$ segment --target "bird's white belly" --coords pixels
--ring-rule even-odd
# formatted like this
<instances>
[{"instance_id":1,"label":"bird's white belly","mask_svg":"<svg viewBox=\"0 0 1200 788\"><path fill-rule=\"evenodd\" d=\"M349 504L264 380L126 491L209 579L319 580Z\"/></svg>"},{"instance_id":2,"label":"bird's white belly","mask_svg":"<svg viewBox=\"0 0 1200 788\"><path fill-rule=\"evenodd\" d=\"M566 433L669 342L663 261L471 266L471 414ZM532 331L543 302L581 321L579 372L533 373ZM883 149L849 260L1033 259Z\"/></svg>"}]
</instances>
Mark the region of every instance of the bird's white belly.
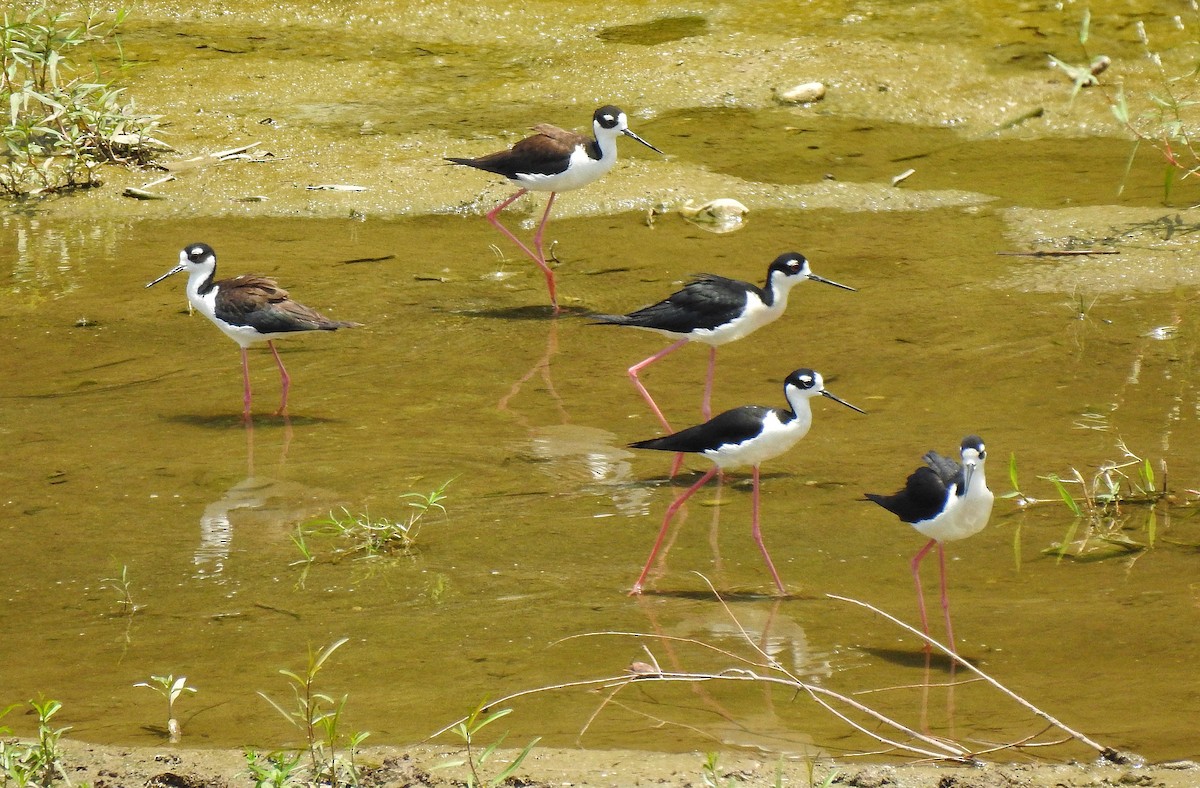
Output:
<instances>
[{"instance_id":1,"label":"bird's white belly","mask_svg":"<svg viewBox=\"0 0 1200 788\"><path fill-rule=\"evenodd\" d=\"M990 518L994 496L988 489L981 492L971 492L961 497L951 495L947 509L934 518L914 524L916 530L926 536L940 542L953 541L969 537L982 531Z\"/></svg>"},{"instance_id":2,"label":"bird's white belly","mask_svg":"<svg viewBox=\"0 0 1200 788\"><path fill-rule=\"evenodd\" d=\"M570 166L563 172L552 175L530 174L518 174L514 182L529 190L559 192L573 190L587 185L597 180L607 173L615 163L616 159L615 155L597 160L590 158L582 146L577 146L570 158Z\"/></svg>"},{"instance_id":3,"label":"bird's white belly","mask_svg":"<svg viewBox=\"0 0 1200 788\"><path fill-rule=\"evenodd\" d=\"M807 434L812 421L799 416L786 423L781 423L775 415L771 414L766 420L762 431L754 438L739 445L725 444L717 450L710 450L702 453L723 469L758 465L765 461L785 453Z\"/></svg>"},{"instance_id":4,"label":"bird's white belly","mask_svg":"<svg viewBox=\"0 0 1200 788\"><path fill-rule=\"evenodd\" d=\"M725 324L713 329L700 329L692 332L688 337L693 341L714 346L718 346L741 339L778 318L783 313L778 304L774 307L770 307L754 296L747 296L747 307L740 316Z\"/></svg>"}]
</instances>

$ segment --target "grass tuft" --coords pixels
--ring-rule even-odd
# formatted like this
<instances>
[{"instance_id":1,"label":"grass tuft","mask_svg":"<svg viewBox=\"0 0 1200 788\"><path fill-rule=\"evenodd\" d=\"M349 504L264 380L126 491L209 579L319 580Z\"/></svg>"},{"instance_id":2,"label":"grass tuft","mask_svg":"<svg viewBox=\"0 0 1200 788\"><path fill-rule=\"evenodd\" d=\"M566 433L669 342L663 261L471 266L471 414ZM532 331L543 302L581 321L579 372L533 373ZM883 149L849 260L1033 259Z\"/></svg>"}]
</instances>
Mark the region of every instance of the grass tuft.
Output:
<instances>
[{"instance_id":1,"label":"grass tuft","mask_svg":"<svg viewBox=\"0 0 1200 788\"><path fill-rule=\"evenodd\" d=\"M99 168L107 162L133 166L149 164L157 151L170 148L152 136L159 127L159 117L139 113L120 87L116 87L94 60L90 73L83 73L76 60L107 44L120 51L117 33L129 13L120 9L112 19L102 19L93 12L54 11L42 4L21 15L10 9L0 19L0 194L19 198L100 185Z\"/></svg>"}]
</instances>

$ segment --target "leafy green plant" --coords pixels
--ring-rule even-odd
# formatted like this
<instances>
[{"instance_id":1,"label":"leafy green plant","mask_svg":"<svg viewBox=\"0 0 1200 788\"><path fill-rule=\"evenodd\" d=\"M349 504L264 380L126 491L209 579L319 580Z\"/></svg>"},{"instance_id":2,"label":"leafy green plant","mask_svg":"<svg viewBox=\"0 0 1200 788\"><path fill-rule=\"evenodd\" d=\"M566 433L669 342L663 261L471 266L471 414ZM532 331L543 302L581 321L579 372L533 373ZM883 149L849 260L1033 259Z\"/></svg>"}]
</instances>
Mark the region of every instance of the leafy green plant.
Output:
<instances>
[{"instance_id":1,"label":"leafy green plant","mask_svg":"<svg viewBox=\"0 0 1200 788\"><path fill-rule=\"evenodd\" d=\"M702 775L703 785L707 788L718 788L734 786L736 782L733 777L729 777L725 782L722 782L719 767L719 755L716 751L706 753L704 762L702 766Z\"/></svg>"},{"instance_id":2,"label":"leafy green plant","mask_svg":"<svg viewBox=\"0 0 1200 788\"><path fill-rule=\"evenodd\" d=\"M150 135L158 128L158 117L136 113L132 101L124 101L123 90L106 81L97 66L90 78L72 75L77 71L76 52L86 52L90 46L113 42L128 13L120 9L112 20L102 20L87 10L80 19L75 12L53 10L42 4L20 16L12 9L0 16L0 105L6 116L0 128L0 193L16 197L98 185L98 167L108 162L132 165L148 163L155 147L167 147Z\"/></svg>"},{"instance_id":3,"label":"leafy green plant","mask_svg":"<svg viewBox=\"0 0 1200 788\"><path fill-rule=\"evenodd\" d=\"M1072 514L1073 520L1062 540L1043 551L1061 557L1084 558L1093 560L1139 552L1153 545L1157 528L1157 504L1167 493L1165 479L1159 489L1153 466L1149 459L1140 457L1131 452L1124 442L1119 442L1118 447L1124 454L1122 461L1103 462L1089 479L1074 467L1066 478L1053 474L1042 477L1053 484L1060 499ZM1146 542L1139 542L1125 533L1129 518L1127 511L1131 505L1148 506L1144 527ZM1076 538L1082 526L1083 538Z\"/></svg>"},{"instance_id":4,"label":"leafy green plant","mask_svg":"<svg viewBox=\"0 0 1200 788\"><path fill-rule=\"evenodd\" d=\"M1093 73L1086 67L1064 69L1070 74L1076 74L1072 100L1082 86L1100 84L1113 115L1135 140L1126 167L1126 175L1131 168L1141 146L1146 145L1156 150L1166 162L1163 178L1164 199L1169 200L1173 185L1177 180L1200 174L1200 149L1195 138L1195 130L1200 119L1200 102L1194 98L1200 77L1200 69L1196 69L1194 51L1199 39L1194 31L1200 21L1197 3L1191 3L1191 16L1186 21L1183 15L1174 16L1175 27L1185 37L1180 41L1153 46L1144 23L1137 20L1135 27L1146 61L1153 70L1154 87L1144 91L1128 88L1120 81L1113 88L1096 81L1094 68L1102 62L1101 70L1108 65L1108 59L1102 56L1092 58L1088 48L1091 26L1091 13L1085 9L1079 27L1078 39L1083 56L1090 62ZM1062 64L1053 57L1051 63Z\"/></svg>"},{"instance_id":5,"label":"leafy green plant","mask_svg":"<svg viewBox=\"0 0 1200 788\"><path fill-rule=\"evenodd\" d=\"M320 534L335 536L349 541L351 545L342 552L361 553L365 557L375 557L391 553L410 554L415 548L423 518L432 510L446 511L442 501L447 497L446 490L453 478L427 494L412 492L402 495L410 509L407 518L395 521L385 518L373 518L367 513L353 514L343 506L340 515L331 511L327 518L312 523L308 530L307 535ZM298 539L294 535L293 540L304 555L311 562L311 552L304 540L306 534L302 531Z\"/></svg>"},{"instance_id":6,"label":"leafy green plant","mask_svg":"<svg viewBox=\"0 0 1200 788\"><path fill-rule=\"evenodd\" d=\"M145 687L154 690L164 697L167 703L167 729L170 741L174 743L180 741L182 733L180 724L175 714L175 703L185 692L195 694L197 689L188 685L186 676L181 676L177 678L171 673L166 676L151 676L151 682L139 682L134 684L135 687Z\"/></svg>"},{"instance_id":7,"label":"leafy green plant","mask_svg":"<svg viewBox=\"0 0 1200 788\"><path fill-rule=\"evenodd\" d=\"M295 530L291 535L291 539L301 554L302 558L292 562L288 566L302 566L303 568L294 586L298 589L304 589L309 571L314 563L316 556L308 545L303 525L297 525Z\"/></svg>"},{"instance_id":8,"label":"leafy green plant","mask_svg":"<svg viewBox=\"0 0 1200 788\"><path fill-rule=\"evenodd\" d=\"M307 666L303 674L283 668L279 672L289 680L293 696L293 708L289 710L262 692L257 693L304 735L309 759L309 779L314 783L332 786L357 785L359 781L359 769L355 762L357 751L369 734L361 731L347 736L340 733L340 721L348 696L344 695L338 700L315 689L317 676L334 652L347 642L349 638L342 638L314 653L310 647ZM276 763L277 770L288 771L286 775L273 774L272 779L288 779L291 772L283 760ZM271 769L269 760L266 768Z\"/></svg>"},{"instance_id":9,"label":"leafy green plant","mask_svg":"<svg viewBox=\"0 0 1200 788\"><path fill-rule=\"evenodd\" d=\"M1036 503L1037 499L1033 498L1022 491L1018 476L1017 462L1015 453L1010 453L1010 457L1008 465L1008 473L1012 490L1000 495L1001 498L1006 498L1015 499L1018 504L1022 506L1032 503Z\"/></svg>"},{"instance_id":10,"label":"leafy green plant","mask_svg":"<svg viewBox=\"0 0 1200 788\"><path fill-rule=\"evenodd\" d=\"M52 718L62 709L62 704L55 700L30 700L29 704L38 717L37 741L30 743L0 741L0 786L14 785L18 788L47 786L56 781L68 779L59 748L59 741L69 727L56 728L52 724ZM0 719L13 709L15 705L0 712ZM0 736L9 734L8 728L0 728Z\"/></svg>"},{"instance_id":11,"label":"leafy green plant","mask_svg":"<svg viewBox=\"0 0 1200 788\"><path fill-rule=\"evenodd\" d=\"M101 588L115 591L118 596L117 601L120 615L133 615L142 607L134 603L131 593L131 583L129 578L127 565L121 565L119 575L115 577L101 579Z\"/></svg>"},{"instance_id":12,"label":"leafy green plant","mask_svg":"<svg viewBox=\"0 0 1200 788\"><path fill-rule=\"evenodd\" d=\"M806 781L809 788L831 788L837 780L839 773L837 769L832 769L827 772L822 780L817 781L817 759L806 754L803 759ZM777 788L781 788L783 777L783 762L781 757L776 774L775 784Z\"/></svg>"},{"instance_id":13,"label":"leafy green plant","mask_svg":"<svg viewBox=\"0 0 1200 788\"><path fill-rule=\"evenodd\" d=\"M246 750L244 754L248 770L256 788L281 788L303 784L300 763L304 753L276 751L264 755L252 750Z\"/></svg>"},{"instance_id":14,"label":"leafy green plant","mask_svg":"<svg viewBox=\"0 0 1200 788\"><path fill-rule=\"evenodd\" d=\"M466 765L470 771L465 780L468 787L485 786L492 788L505 784L515 773L540 739L534 738L510 761L502 766L496 774L486 778L480 775L488 766L506 737L508 732L501 735L496 741L479 749L479 734L487 726L511 713L512 709L508 708L491 711L485 700L475 708L472 713L449 729L464 742L466 750L465 757L440 764L437 768L452 768Z\"/></svg>"}]
</instances>

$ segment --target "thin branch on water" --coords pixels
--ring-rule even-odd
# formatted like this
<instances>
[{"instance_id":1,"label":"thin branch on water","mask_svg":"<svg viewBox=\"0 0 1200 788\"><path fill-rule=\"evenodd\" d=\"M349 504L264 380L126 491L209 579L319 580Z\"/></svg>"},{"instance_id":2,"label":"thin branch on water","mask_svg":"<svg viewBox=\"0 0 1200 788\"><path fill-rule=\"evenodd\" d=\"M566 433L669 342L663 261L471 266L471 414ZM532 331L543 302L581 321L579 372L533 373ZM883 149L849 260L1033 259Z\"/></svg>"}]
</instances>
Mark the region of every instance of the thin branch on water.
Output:
<instances>
[{"instance_id":1,"label":"thin branch on water","mask_svg":"<svg viewBox=\"0 0 1200 788\"><path fill-rule=\"evenodd\" d=\"M943 645L906 623L870 604L850 598L829 594L828 598L857 605L879 615L932 646L978 677L967 681L952 682L943 686L985 682L1048 724L1041 731L1013 742L997 744L975 751L960 743L922 733L842 693L806 682L790 672L760 647L713 588L725 612L736 625L741 637L760 661L696 639L635 631L614 631L579 634L554 641L552 645L587 637L621 637L644 641L655 639L662 643L685 643L741 664L718 672L704 673L662 671L658 660L643 641L642 648L651 660L649 664L636 663L633 669L619 675L560 683L511 693L488 704L486 708L496 707L526 696L559 690L584 688L604 691L604 696L581 728L579 735L583 736L603 711L613 705L629 709L615 698L631 684L649 682L703 683L708 682L750 682L780 685L805 694L821 707L854 730L889 748L890 752L902 752L921 758L968 763L978 762L980 756L1003 750L1053 746L1074 740L1093 748L1105 759L1114 763L1131 763L1133 758L1100 744L1032 704ZM1051 742L1033 741L1054 727L1063 731L1068 738ZM426 740L442 735L469 718L462 717L430 735ZM874 729L850 716L847 709L874 722ZM678 724L636 711L659 725ZM883 690L860 690L857 695ZM921 684L909 688L924 688L933 685Z\"/></svg>"},{"instance_id":2,"label":"thin branch on water","mask_svg":"<svg viewBox=\"0 0 1200 788\"><path fill-rule=\"evenodd\" d=\"M997 690L1028 710L1082 743L1097 750L1103 758L1120 763L1127 759L1112 748L1099 744L1084 734L1069 727L1051 715L1031 703L958 655L951 649L897 618L868 603L850 598L827 593L828 598L857 605L873 612L883 617L920 638L946 655L958 664L977 675Z\"/></svg>"},{"instance_id":3,"label":"thin branch on water","mask_svg":"<svg viewBox=\"0 0 1200 788\"><path fill-rule=\"evenodd\" d=\"M1057 257L1100 255L1108 255L1119 254L1120 250L1110 249L1082 249L1078 250L1045 250L1023 251L998 251L994 254L1001 256Z\"/></svg>"}]
</instances>

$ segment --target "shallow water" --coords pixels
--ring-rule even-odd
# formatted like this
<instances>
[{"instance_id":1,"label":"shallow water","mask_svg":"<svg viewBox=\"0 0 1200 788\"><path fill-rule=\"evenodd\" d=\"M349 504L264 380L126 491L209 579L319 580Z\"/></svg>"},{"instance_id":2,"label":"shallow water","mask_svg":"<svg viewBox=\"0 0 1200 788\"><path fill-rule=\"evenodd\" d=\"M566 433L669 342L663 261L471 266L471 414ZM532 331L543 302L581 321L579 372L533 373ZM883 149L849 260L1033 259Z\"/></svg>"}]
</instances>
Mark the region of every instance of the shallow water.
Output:
<instances>
[{"instance_id":1,"label":"shallow water","mask_svg":"<svg viewBox=\"0 0 1200 788\"><path fill-rule=\"evenodd\" d=\"M731 613L801 678L844 692L919 684L926 675L917 641L882 619L824 595L834 593L870 602L911 622L916 616L908 562L923 540L859 495L894 489L930 447L948 453L970 431L987 438L991 489L1004 494L1011 454L1025 494L1055 499L1047 474L1092 473L1126 444L1176 493L1148 530L1145 507L1124 508L1121 532L1150 549L1096 561L1044 555L1075 526L1064 505L998 499L989 529L950 549L949 585L961 653L1041 707L1104 743L1155 758L1193 757L1197 589L1189 579L1200 539L1190 505L1198 476L1191 249L1195 215L1160 206L1159 169L1136 167L1118 199L1129 144L1110 139L996 137L824 111L804 116L777 107L663 107L635 128L673 156L667 164L622 147L637 162L605 179L609 192L653 178L657 167L734 178L760 191L743 230L718 236L668 213L649 226L642 211L594 208L585 194L562 196L551 225L568 315L549 320L542 279L477 216L449 214L487 188L484 208L504 187L432 168L419 185L439 207L412 217L333 213L209 215L176 201L103 218L106 194L81 195L57 212L0 216L0 336L7 347L0 425L11 459L0 469L5 589L0 701L57 697L75 736L109 742L158 742L162 701L133 683L183 673L200 692L180 703L186 743L281 746L297 736L255 692L289 698L280 668L301 668L308 648L350 637L320 677L326 692L349 695L345 725L386 743L419 740L489 696L618 673L649 656L634 639L585 633L638 632L695 639L748 653L697 572L732 596ZM668 458L623 448L658 431L623 370L665 345L651 334L587 325L585 311L628 311L665 295L698 270L759 281L772 257L791 248L806 253L817 273L858 288L857 294L805 283L780 321L718 353L715 407L782 403L781 379L799 365L821 370L833 392L870 412L866 416L820 401L810 435L792 452L764 466L763 532L792 596L777 601L748 531L750 491L740 477L698 496L643 598L627 597L669 502L706 462L667 484ZM875 745L792 692L760 686L636 684L600 710L602 696L565 691L522 698L505 722L515 741L669 750L743 746L790 754L870 749ZM251 353L256 419L242 427L237 350L199 315L188 316L181 280L141 288L172 265L181 245L203 239L217 247L224 273L275 274L298 300L366 327L280 343L293 380L290 421L271 417L279 389L269 352ZM964 741L1010 741L1038 732L1042 724L980 684L863 695L879 709ZM310 538L318 560L306 569L290 534L339 507L397 520L408 515L406 492L427 492L448 481L447 513L426 518L413 557L334 560L336 541ZM643 374L663 410L680 426L697 420L706 353L688 347ZM721 670L731 661L658 636L644 642L665 670ZM996 255L1073 244L1121 251L1084 260ZM652 46L670 25L609 34L613 46ZM173 52L172 22L161 20L131 38ZM111 581L126 566L137 614L121 616ZM931 560L924 572L935 637L942 632ZM430 115L397 112L383 123L428 125ZM522 115L505 109L490 120L519 130ZM910 165L919 173L896 190L888 180ZM306 112L297 102L280 111L298 123ZM776 202L772 186L800 188ZM481 118L462 138L493 128ZM341 182L334 167L312 177Z\"/></svg>"}]
</instances>

